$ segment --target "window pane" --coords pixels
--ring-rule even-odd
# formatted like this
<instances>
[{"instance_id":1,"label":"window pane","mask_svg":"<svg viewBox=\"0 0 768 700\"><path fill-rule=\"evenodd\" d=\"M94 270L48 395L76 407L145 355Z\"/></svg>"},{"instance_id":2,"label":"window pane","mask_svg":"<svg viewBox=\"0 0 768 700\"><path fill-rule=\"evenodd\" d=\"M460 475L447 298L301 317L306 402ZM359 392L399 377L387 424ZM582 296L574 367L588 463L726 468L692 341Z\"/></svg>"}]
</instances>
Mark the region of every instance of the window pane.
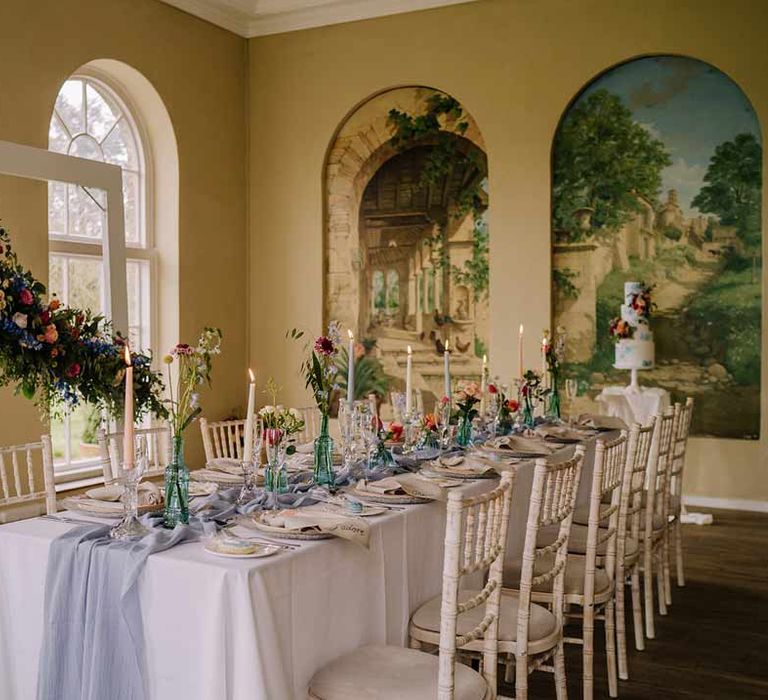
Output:
<instances>
[{"instance_id":1,"label":"window pane","mask_svg":"<svg viewBox=\"0 0 768 700\"><path fill-rule=\"evenodd\" d=\"M103 313L102 297L102 261L97 258L73 257L68 257L68 297L67 302L69 306L90 310L96 314Z\"/></svg>"},{"instance_id":2,"label":"window pane","mask_svg":"<svg viewBox=\"0 0 768 700\"><path fill-rule=\"evenodd\" d=\"M55 109L71 134L74 135L81 133L85 130L84 123L83 94L83 84L81 80L67 80L62 87L57 97Z\"/></svg>"},{"instance_id":3,"label":"window pane","mask_svg":"<svg viewBox=\"0 0 768 700\"><path fill-rule=\"evenodd\" d=\"M70 138L58 117L54 114L49 127L49 150L50 150L60 153L67 153Z\"/></svg>"},{"instance_id":4,"label":"window pane","mask_svg":"<svg viewBox=\"0 0 768 700\"><path fill-rule=\"evenodd\" d=\"M83 134L75 138L72 142L69 149L69 154L73 156L99 161L103 161L103 157L101 149L94 139L87 135Z\"/></svg>"},{"instance_id":5,"label":"window pane","mask_svg":"<svg viewBox=\"0 0 768 700\"><path fill-rule=\"evenodd\" d=\"M95 239L101 239L103 235L106 216L105 212L99 206L105 207L105 195L103 191L92 189L87 189L77 185L69 184L68 189L69 217L68 222L68 235L85 237Z\"/></svg>"},{"instance_id":6,"label":"window pane","mask_svg":"<svg viewBox=\"0 0 768 700\"><path fill-rule=\"evenodd\" d=\"M132 347L136 349L147 350L151 347L150 281L150 266L147 260L128 260L126 267L129 331L129 339Z\"/></svg>"},{"instance_id":7,"label":"window pane","mask_svg":"<svg viewBox=\"0 0 768 700\"><path fill-rule=\"evenodd\" d=\"M55 471L63 471L86 461L97 459L99 455L97 441L97 433L100 423L100 414L93 406L81 405L72 410L68 415L61 420L51 420L51 434Z\"/></svg>"},{"instance_id":8,"label":"window pane","mask_svg":"<svg viewBox=\"0 0 768 700\"><path fill-rule=\"evenodd\" d=\"M57 182L48 182L48 220L49 234L60 235L67 235L66 207L67 187L65 183Z\"/></svg>"},{"instance_id":9,"label":"window pane","mask_svg":"<svg viewBox=\"0 0 768 700\"><path fill-rule=\"evenodd\" d=\"M125 235L126 243L130 245L144 245L142 238L140 228L140 204L139 181L138 173L127 171L123 171L123 185L125 224Z\"/></svg>"},{"instance_id":10,"label":"window pane","mask_svg":"<svg viewBox=\"0 0 768 700\"><path fill-rule=\"evenodd\" d=\"M64 299L65 292L64 285L64 262L62 257L57 255L51 255L49 258L49 279L48 288L49 294L56 294L60 299Z\"/></svg>"},{"instance_id":11,"label":"window pane","mask_svg":"<svg viewBox=\"0 0 768 700\"><path fill-rule=\"evenodd\" d=\"M115 107L111 106L103 96L90 84L86 84L86 90L87 132L100 142L114 125L119 116L119 110Z\"/></svg>"},{"instance_id":12,"label":"window pane","mask_svg":"<svg viewBox=\"0 0 768 700\"><path fill-rule=\"evenodd\" d=\"M104 155L106 161L128 169L137 170L139 165L134 138L130 128L124 119L119 122L102 144Z\"/></svg>"}]
</instances>

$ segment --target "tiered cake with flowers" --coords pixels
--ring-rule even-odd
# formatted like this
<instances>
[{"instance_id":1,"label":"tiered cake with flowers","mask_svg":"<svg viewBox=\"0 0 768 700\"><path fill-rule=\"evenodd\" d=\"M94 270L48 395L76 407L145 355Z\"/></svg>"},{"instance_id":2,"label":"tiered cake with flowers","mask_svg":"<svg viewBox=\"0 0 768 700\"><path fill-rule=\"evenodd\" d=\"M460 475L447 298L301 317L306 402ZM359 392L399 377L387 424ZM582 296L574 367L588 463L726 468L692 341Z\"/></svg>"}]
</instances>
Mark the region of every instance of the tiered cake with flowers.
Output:
<instances>
[{"instance_id":1,"label":"tiered cake with flowers","mask_svg":"<svg viewBox=\"0 0 768 700\"><path fill-rule=\"evenodd\" d=\"M621 307L621 316L611 321L610 332L616 341L615 354L615 368L620 369L631 370L650 369L654 368L654 357L655 351L652 331L649 326L649 319L652 306L650 287L641 282L626 282L624 286L624 303Z\"/></svg>"}]
</instances>

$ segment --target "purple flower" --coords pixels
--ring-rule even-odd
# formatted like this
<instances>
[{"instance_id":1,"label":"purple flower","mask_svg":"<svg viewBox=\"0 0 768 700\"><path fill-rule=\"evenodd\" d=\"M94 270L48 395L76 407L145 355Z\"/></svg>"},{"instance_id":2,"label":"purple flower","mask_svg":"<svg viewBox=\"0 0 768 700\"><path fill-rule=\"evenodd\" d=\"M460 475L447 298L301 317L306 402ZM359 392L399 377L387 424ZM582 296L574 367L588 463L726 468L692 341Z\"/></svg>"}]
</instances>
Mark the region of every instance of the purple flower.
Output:
<instances>
[{"instance_id":1,"label":"purple flower","mask_svg":"<svg viewBox=\"0 0 768 700\"><path fill-rule=\"evenodd\" d=\"M314 347L315 351L319 354L329 356L335 354L335 347L331 339L325 336L319 336L315 342Z\"/></svg>"}]
</instances>

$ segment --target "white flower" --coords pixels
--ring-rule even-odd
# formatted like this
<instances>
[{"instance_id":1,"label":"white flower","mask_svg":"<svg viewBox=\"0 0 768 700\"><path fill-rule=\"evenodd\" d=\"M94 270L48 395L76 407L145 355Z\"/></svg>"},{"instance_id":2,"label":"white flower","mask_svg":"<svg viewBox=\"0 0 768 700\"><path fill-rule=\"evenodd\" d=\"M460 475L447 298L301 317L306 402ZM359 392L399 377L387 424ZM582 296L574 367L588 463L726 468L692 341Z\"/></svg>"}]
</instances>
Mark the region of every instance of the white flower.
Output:
<instances>
[{"instance_id":1,"label":"white flower","mask_svg":"<svg viewBox=\"0 0 768 700\"><path fill-rule=\"evenodd\" d=\"M275 408L276 412L281 414L284 413L285 413L285 407L282 405L277 405Z\"/></svg>"},{"instance_id":2,"label":"white flower","mask_svg":"<svg viewBox=\"0 0 768 700\"><path fill-rule=\"evenodd\" d=\"M28 324L28 317L25 313L18 312L13 315L12 320L18 327L22 329L26 329Z\"/></svg>"},{"instance_id":3,"label":"white flower","mask_svg":"<svg viewBox=\"0 0 768 700\"><path fill-rule=\"evenodd\" d=\"M270 415L275 413L275 407L271 405L266 405L259 410L259 415Z\"/></svg>"},{"instance_id":4,"label":"white flower","mask_svg":"<svg viewBox=\"0 0 768 700\"><path fill-rule=\"evenodd\" d=\"M302 416L301 412L297 409L295 408L291 408L290 411L290 415L297 420L302 420Z\"/></svg>"}]
</instances>

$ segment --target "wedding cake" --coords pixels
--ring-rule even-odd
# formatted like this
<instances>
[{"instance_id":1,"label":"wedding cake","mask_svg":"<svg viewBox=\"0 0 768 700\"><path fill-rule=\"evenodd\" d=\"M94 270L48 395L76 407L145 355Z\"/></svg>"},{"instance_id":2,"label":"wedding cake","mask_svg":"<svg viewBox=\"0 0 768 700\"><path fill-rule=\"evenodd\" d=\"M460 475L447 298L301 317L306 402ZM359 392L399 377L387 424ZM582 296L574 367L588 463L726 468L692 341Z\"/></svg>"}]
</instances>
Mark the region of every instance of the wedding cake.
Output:
<instances>
[{"instance_id":1,"label":"wedding cake","mask_svg":"<svg viewBox=\"0 0 768 700\"><path fill-rule=\"evenodd\" d=\"M654 349L653 334L650 330L648 322L652 305L650 293L652 289L641 282L626 282L624 286L624 303L621 307L621 316L611 322L610 332L617 342L615 348L615 368L627 370L648 369L654 368Z\"/></svg>"}]
</instances>

